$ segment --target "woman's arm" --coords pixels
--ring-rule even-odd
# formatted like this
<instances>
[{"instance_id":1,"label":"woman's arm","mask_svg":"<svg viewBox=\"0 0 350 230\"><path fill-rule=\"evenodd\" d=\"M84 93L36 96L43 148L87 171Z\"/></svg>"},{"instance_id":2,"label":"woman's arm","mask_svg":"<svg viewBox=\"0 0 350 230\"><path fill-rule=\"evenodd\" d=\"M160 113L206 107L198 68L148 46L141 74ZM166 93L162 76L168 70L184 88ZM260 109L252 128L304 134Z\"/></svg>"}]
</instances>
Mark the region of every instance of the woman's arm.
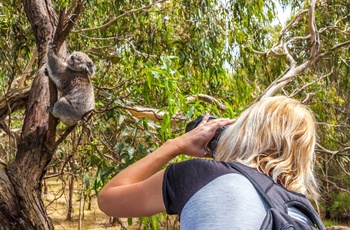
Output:
<instances>
[{"instance_id":1,"label":"woman's arm","mask_svg":"<svg viewBox=\"0 0 350 230\"><path fill-rule=\"evenodd\" d=\"M222 126L231 124L235 121L228 119L217 119L207 122L209 116L207 115L197 128L181 136L171 140L166 141L160 148L125 169L115 176L100 192L98 196L98 204L100 209L109 216L122 217L133 217L148 216L165 211L162 194L162 186L164 170L158 171L172 159L182 153L196 157L205 157L210 156L206 148L207 144L215 134L216 129Z\"/></svg>"},{"instance_id":2,"label":"woman's arm","mask_svg":"<svg viewBox=\"0 0 350 230\"><path fill-rule=\"evenodd\" d=\"M165 209L162 198L162 183L164 170L158 172L161 167L179 154L177 147L174 145L173 140L169 140L158 149L125 169L115 176L100 192L98 196L98 204L100 209L109 216L122 217L128 217L149 216L166 210Z\"/></svg>"}]
</instances>

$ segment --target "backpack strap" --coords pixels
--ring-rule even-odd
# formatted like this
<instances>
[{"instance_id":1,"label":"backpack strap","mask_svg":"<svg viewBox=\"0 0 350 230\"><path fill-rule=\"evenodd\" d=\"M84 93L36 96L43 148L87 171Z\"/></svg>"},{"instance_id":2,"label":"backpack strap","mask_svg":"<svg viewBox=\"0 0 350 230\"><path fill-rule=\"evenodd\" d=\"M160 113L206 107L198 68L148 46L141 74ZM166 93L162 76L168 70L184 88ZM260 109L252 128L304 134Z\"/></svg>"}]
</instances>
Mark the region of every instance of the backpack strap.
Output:
<instances>
[{"instance_id":1,"label":"backpack strap","mask_svg":"<svg viewBox=\"0 0 350 230\"><path fill-rule=\"evenodd\" d=\"M269 176L252 168L237 162L230 162L230 166L248 179L268 205L271 208L284 209L286 203L295 201L302 203L306 203L303 208L312 207L313 208L310 202L304 194L299 193L288 190L283 186L279 184L274 182Z\"/></svg>"},{"instance_id":2,"label":"backpack strap","mask_svg":"<svg viewBox=\"0 0 350 230\"><path fill-rule=\"evenodd\" d=\"M265 201L270 208L278 209L285 213L288 213L287 209L289 205L290 206L298 207L305 212L302 212L309 217L312 222L317 225L318 229L325 229L321 220L317 213L314 209L312 205L305 195L288 190L283 186L274 182L270 177L260 172L245 165L241 164L237 162L230 162L229 165L239 173L246 177L252 184L260 195Z\"/></svg>"},{"instance_id":3,"label":"backpack strap","mask_svg":"<svg viewBox=\"0 0 350 230\"><path fill-rule=\"evenodd\" d=\"M230 166L247 178L253 185L260 195L271 209L275 207L275 205L268 196L267 192L274 184L273 180L264 174L258 171L253 169L253 170L247 166L244 165L236 162L229 162ZM259 183L256 182L259 181Z\"/></svg>"}]
</instances>

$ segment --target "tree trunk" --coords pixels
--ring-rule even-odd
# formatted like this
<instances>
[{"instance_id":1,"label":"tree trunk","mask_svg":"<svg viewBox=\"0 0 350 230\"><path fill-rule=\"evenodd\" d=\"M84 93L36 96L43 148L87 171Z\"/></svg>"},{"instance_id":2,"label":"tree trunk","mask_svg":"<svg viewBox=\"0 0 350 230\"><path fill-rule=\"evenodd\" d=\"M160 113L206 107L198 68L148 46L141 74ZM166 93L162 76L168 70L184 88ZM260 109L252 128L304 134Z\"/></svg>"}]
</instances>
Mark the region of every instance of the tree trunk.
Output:
<instances>
[{"instance_id":1,"label":"tree trunk","mask_svg":"<svg viewBox=\"0 0 350 230\"><path fill-rule=\"evenodd\" d=\"M0 205L0 216L1 218L0 229L53 229L52 223L46 212L41 196L42 180L52 156L52 152L47 148L54 145L49 141L48 122L48 115L45 108L49 102L49 85L48 78L44 75L43 67L38 72L31 90L25 120L20 141L15 159L4 169L0 175L1 181L0 200L5 205Z\"/></svg>"},{"instance_id":2,"label":"tree trunk","mask_svg":"<svg viewBox=\"0 0 350 230\"><path fill-rule=\"evenodd\" d=\"M31 24L35 39L38 53L38 71L32 85L26 107L26 113L21 135L15 159L4 168L0 168L0 229L23 229L27 230L34 229L53 229L53 225L51 220L47 214L42 199L42 181L46 171L47 166L51 160L54 149L50 149L55 144L55 137L57 120L47 113L47 106L51 103L57 100L57 93L55 88L44 73L45 65L44 67L47 42L53 36L56 20L52 11L53 8L51 0L23 0L24 9Z\"/></svg>"}]
</instances>

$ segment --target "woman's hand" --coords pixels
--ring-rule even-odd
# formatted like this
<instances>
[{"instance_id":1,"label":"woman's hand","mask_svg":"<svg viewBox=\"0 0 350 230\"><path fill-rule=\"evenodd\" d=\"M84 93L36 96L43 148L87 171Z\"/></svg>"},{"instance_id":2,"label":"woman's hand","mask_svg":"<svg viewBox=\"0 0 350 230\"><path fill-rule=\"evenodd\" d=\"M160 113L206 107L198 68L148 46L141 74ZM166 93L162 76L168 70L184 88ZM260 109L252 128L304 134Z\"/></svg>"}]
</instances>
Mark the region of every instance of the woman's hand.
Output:
<instances>
[{"instance_id":1,"label":"woman's hand","mask_svg":"<svg viewBox=\"0 0 350 230\"><path fill-rule=\"evenodd\" d=\"M172 140L177 147L181 153L191 156L198 157L210 157L212 156L210 152L207 148L208 143L214 136L217 129L223 126L226 126L234 123L236 121L232 119L223 118L213 119L209 121L208 120L210 116L207 114L205 116L197 127L189 132L182 135Z\"/></svg>"}]
</instances>

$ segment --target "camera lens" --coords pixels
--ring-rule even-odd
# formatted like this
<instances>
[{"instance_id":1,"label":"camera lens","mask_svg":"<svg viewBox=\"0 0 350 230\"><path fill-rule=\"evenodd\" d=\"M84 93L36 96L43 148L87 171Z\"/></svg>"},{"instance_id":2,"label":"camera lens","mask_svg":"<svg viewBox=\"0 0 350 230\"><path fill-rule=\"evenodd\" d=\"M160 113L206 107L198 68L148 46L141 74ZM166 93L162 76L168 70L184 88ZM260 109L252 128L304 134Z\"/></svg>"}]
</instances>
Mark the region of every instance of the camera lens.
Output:
<instances>
[{"instance_id":1,"label":"camera lens","mask_svg":"<svg viewBox=\"0 0 350 230\"><path fill-rule=\"evenodd\" d=\"M215 134L214 136L208 144L207 147L211 152L213 156L215 152L219 138L221 134L227 127L228 126L224 126L217 129ZM197 127L200 122L201 122L205 115L200 115L198 118L193 121L189 122L186 126L185 132L188 132L192 130ZM213 116L210 116L208 120L209 121L217 118Z\"/></svg>"}]
</instances>

